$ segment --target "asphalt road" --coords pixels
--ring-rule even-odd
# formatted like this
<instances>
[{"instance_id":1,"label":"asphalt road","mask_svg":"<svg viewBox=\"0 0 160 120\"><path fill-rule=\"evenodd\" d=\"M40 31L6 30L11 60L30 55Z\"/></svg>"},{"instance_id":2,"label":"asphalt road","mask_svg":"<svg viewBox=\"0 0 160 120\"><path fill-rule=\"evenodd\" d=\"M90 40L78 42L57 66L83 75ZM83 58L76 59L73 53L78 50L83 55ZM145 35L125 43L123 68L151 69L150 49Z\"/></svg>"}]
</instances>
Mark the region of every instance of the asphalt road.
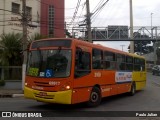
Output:
<instances>
[{"instance_id":1,"label":"asphalt road","mask_svg":"<svg viewBox=\"0 0 160 120\"><path fill-rule=\"evenodd\" d=\"M101 105L95 108L90 108L85 105L87 104L66 105L48 104L39 102L32 100L21 98L0 98L0 111L11 111L26 112L24 111L31 112L43 112L41 113L48 112L49 115L50 113L52 118L47 117L39 118L37 119L39 120L43 119L47 120L52 119L54 115L55 115L59 116L53 119L65 119L71 120L76 118L77 119L82 119L87 120L92 118L87 118L86 114L88 114L91 116L93 115L92 119L99 120L99 119L110 120L116 119L123 120L160 120L160 118L156 117L135 117L137 116L128 118L127 113L128 115L132 114L136 114L131 111L137 111L136 113L142 113L145 111L155 111L159 113L160 109L160 93L159 95L160 87L160 76L154 76L150 73L148 73L147 76L147 85L145 89L141 91L139 91L133 96L129 96L125 94L109 97L103 99ZM108 116L110 117L104 117L105 116L110 112L110 114L112 110L112 113L120 117L114 117ZM81 113L80 117L72 117L77 115L77 113ZM67 115L71 116L69 117L60 117L67 114ZM120 112L122 111L130 111L132 112ZM101 113L103 117L98 117L99 116L101 116ZM9 118L12 119L18 119L16 118ZM124 117L124 114L126 114L126 117ZM99 111L101 112L96 112Z\"/></svg>"}]
</instances>

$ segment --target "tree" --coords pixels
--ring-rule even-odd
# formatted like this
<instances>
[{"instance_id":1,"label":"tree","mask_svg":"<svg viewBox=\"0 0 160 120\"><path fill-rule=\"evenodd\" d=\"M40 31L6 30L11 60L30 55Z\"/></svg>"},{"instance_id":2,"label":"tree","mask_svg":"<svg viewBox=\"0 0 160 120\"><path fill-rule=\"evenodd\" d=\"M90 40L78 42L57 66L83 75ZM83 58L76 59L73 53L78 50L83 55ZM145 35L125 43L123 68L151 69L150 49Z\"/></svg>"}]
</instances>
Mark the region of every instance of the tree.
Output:
<instances>
[{"instance_id":1,"label":"tree","mask_svg":"<svg viewBox=\"0 0 160 120\"><path fill-rule=\"evenodd\" d=\"M22 48L21 40L22 36L21 34L9 33L10 34L5 34L1 35L0 48L0 54L1 58L0 58L1 60L0 61L2 65L14 66L18 65L22 65L22 58L21 54Z\"/></svg>"},{"instance_id":2,"label":"tree","mask_svg":"<svg viewBox=\"0 0 160 120\"><path fill-rule=\"evenodd\" d=\"M35 33L35 34L31 36L31 41L36 40L47 38L48 37L38 33Z\"/></svg>"},{"instance_id":3,"label":"tree","mask_svg":"<svg viewBox=\"0 0 160 120\"><path fill-rule=\"evenodd\" d=\"M154 51L153 46L149 45L150 43L151 45L151 41L147 41L143 40L144 41L134 41L134 52L137 52L141 54L146 54ZM138 32L134 32L133 36L134 34L134 38L135 38L138 39L136 38L142 39L140 38L146 39L144 38L149 38L149 36L147 35L142 35ZM130 49L130 44L128 47L129 51Z\"/></svg>"},{"instance_id":4,"label":"tree","mask_svg":"<svg viewBox=\"0 0 160 120\"><path fill-rule=\"evenodd\" d=\"M70 38L74 38L73 37L69 31L67 29L66 32L66 36Z\"/></svg>"}]
</instances>

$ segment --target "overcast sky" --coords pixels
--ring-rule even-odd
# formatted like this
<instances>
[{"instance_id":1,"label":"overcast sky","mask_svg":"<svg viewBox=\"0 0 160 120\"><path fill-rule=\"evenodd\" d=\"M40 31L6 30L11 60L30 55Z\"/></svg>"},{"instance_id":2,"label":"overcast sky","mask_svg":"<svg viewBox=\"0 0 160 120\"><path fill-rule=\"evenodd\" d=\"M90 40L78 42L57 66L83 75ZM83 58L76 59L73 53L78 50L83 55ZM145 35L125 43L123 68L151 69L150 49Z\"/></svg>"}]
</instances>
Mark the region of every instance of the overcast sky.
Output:
<instances>
[{"instance_id":1,"label":"overcast sky","mask_svg":"<svg viewBox=\"0 0 160 120\"><path fill-rule=\"evenodd\" d=\"M109 25L130 25L129 12L129 1L131 0L109 0L109 1L101 11L96 17L92 19L92 27L106 27ZM160 0L132 0L133 4L133 22L134 26L151 26L151 13L153 13L152 16L152 25L155 26L160 26ZM66 22L70 22L72 19L78 0L65 0L65 14ZM112 47L122 50L122 49L121 45L125 45L123 48L126 52L129 42L121 42L118 44L114 42L102 42L103 45ZM83 4L84 4L86 0L81 0L80 6L78 11L77 16L84 15L85 13L86 15L85 10L84 8L82 13ZM90 11L92 12L96 6L101 0L90 0ZM82 17L78 18L76 18L74 22L77 22L85 19Z\"/></svg>"}]
</instances>

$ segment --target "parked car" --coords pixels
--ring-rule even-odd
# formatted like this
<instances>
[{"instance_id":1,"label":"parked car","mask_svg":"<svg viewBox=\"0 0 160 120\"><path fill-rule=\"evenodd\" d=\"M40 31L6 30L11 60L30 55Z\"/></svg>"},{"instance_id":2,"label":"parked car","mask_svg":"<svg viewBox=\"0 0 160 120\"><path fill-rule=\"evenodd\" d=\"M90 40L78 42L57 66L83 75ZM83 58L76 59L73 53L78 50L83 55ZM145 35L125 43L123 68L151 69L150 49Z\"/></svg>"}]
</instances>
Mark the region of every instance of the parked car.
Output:
<instances>
[{"instance_id":1,"label":"parked car","mask_svg":"<svg viewBox=\"0 0 160 120\"><path fill-rule=\"evenodd\" d=\"M155 75L160 75L160 65L156 65L154 66L153 66L152 70L152 74Z\"/></svg>"}]
</instances>

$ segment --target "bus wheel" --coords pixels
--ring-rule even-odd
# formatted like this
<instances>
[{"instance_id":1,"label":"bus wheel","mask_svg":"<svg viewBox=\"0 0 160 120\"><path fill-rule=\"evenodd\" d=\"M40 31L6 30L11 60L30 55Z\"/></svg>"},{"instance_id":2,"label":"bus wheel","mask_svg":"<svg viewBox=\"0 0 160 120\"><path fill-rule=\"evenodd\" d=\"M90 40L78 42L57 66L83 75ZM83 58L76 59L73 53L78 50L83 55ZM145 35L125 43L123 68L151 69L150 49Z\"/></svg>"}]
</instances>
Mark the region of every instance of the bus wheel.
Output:
<instances>
[{"instance_id":1,"label":"bus wheel","mask_svg":"<svg viewBox=\"0 0 160 120\"><path fill-rule=\"evenodd\" d=\"M129 95L133 96L135 94L136 90L136 86L134 82L133 82L131 86L131 91L130 89Z\"/></svg>"},{"instance_id":2,"label":"bus wheel","mask_svg":"<svg viewBox=\"0 0 160 120\"><path fill-rule=\"evenodd\" d=\"M91 92L90 97L90 98L87 104L89 105L87 106L93 107L98 106L100 104L101 100L101 92L99 88L98 87L94 87Z\"/></svg>"}]
</instances>

